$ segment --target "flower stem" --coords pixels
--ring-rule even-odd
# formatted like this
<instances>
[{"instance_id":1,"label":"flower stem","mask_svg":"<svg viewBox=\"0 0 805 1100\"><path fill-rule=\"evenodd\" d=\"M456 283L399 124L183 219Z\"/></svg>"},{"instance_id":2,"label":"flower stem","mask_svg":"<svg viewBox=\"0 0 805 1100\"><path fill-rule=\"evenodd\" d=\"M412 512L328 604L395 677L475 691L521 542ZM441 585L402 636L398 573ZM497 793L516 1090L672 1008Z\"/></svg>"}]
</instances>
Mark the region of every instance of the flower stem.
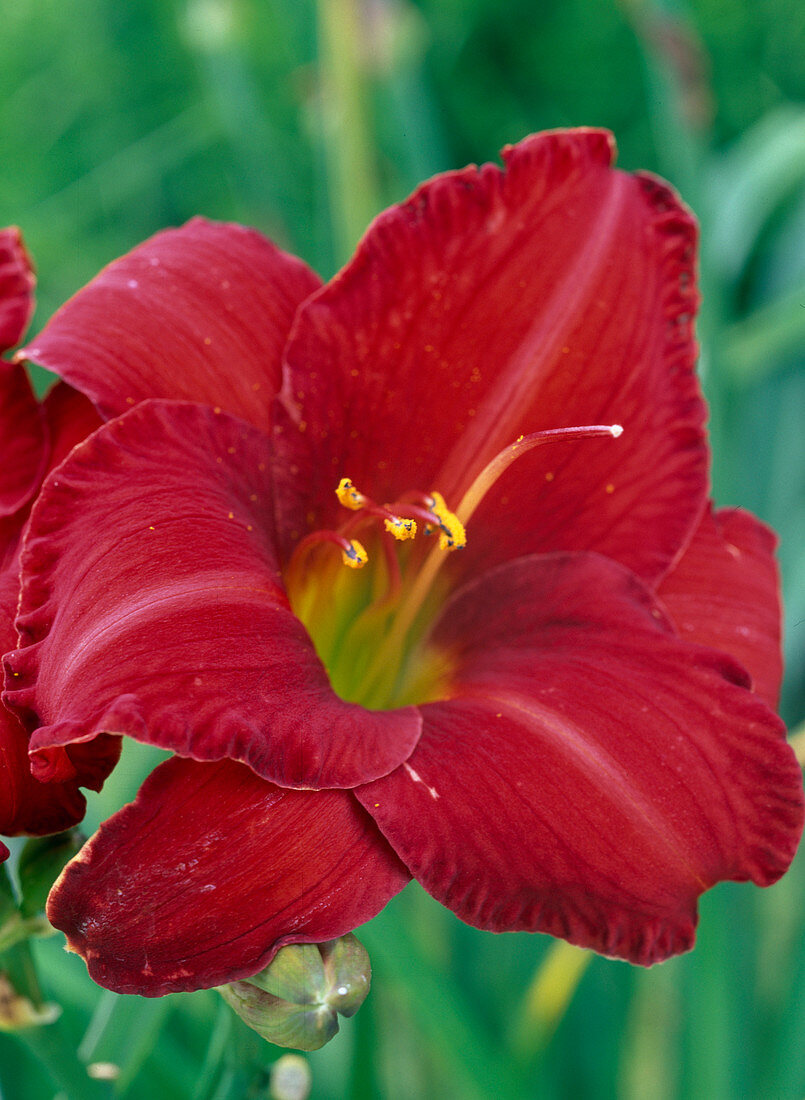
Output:
<instances>
[{"instance_id":1,"label":"flower stem","mask_svg":"<svg viewBox=\"0 0 805 1100\"><path fill-rule=\"evenodd\" d=\"M365 227L382 206L379 194L376 159L369 116L366 41L362 28L367 18L361 0L317 0L318 18L323 142L327 169L335 254L339 265L348 258Z\"/></svg>"},{"instance_id":2,"label":"flower stem","mask_svg":"<svg viewBox=\"0 0 805 1100\"><path fill-rule=\"evenodd\" d=\"M0 956L0 972L9 1019L3 1021L3 1028L18 1042L27 1048L34 1060L43 1067L68 1100L108 1100L112 1095L110 1083L95 1080L88 1075L85 1065L79 1058L75 1044L68 1037L58 1016L60 1011L56 1006L45 1005L30 944L26 941L16 944Z\"/></svg>"},{"instance_id":3,"label":"flower stem","mask_svg":"<svg viewBox=\"0 0 805 1100\"><path fill-rule=\"evenodd\" d=\"M71 1100L109 1100L113 1095L113 1082L96 1080L88 1075L85 1065L78 1060L75 1047L62 1029L61 1020L47 1025L28 1028L15 1033L15 1038L26 1047L33 1058L41 1064L61 1091L60 1095Z\"/></svg>"},{"instance_id":4,"label":"flower stem","mask_svg":"<svg viewBox=\"0 0 805 1100\"><path fill-rule=\"evenodd\" d=\"M537 1054L546 1046L563 1016L592 957L592 953L570 944L563 940L555 940L540 964L524 997L512 1038L512 1047L516 1054L525 1061Z\"/></svg>"}]
</instances>

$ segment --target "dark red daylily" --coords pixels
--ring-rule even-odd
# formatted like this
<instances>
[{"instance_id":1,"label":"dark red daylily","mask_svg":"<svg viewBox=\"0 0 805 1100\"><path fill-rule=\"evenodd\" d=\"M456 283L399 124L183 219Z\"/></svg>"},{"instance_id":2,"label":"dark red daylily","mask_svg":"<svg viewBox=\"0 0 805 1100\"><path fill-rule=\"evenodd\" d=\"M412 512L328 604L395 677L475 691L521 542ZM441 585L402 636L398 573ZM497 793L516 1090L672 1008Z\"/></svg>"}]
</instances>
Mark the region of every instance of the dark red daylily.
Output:
<instances>
[{"instance_id":1,"label":"dark red daylily","mask_svg":"<svg viewBox=\"0 0 805 1100\"><path fill-rule=\"evenodd\" d=\"M63 383L58 383L41 405L36 399L23 366L0 360L0 648L4 652L16 646L17 636L14 624L19 594L19 545L21 532L33 498L47 470L56 466L75 444L100 425L100 420L88 400ZM62 782L40 782L31 776L27 734L15 714L0 706L0 835L40 835L60 831L82 820L86 804L80 786L99 789L119 754L119 742L113 738L96 739L89 749L70 748L66 754ZM0 229L0 354L20 342L33 308L34 274L17 229ZM7 858L8 850L0 843L0 857Z\"/></svg>"},{"instance_id":2,"label":"dark red daylily","mask_svg":"<svg viewBox=\"0 0 805 1100\"><path fill-rule=\"evenodd\" d=\"M646 965L692 945L698 895L722 878L772 883L790 863L802 828L801 776L771 707L779 686L779 612L772 536L746 513L709 511L703 404L694 372L695 222L665 183L612 170L610 136L582 129L533 137L504 152L505 170L489 165L439 176L374 221L351 263L327 285L251 230L199 221L158 235L109 267L60 311L24 355L57 372L110 419L48 479L33 510L23 548L19 649L6 657L6 699L28 727L35 775L60 778L66 753L107 733L125 734L175 752L68 866L51 895L49 914L102 985L151 995L218 984L259 971L282 943L329 940L374 915L411 876L463 919L482 928L541 930Z\"/></svg>"}]
</instances>

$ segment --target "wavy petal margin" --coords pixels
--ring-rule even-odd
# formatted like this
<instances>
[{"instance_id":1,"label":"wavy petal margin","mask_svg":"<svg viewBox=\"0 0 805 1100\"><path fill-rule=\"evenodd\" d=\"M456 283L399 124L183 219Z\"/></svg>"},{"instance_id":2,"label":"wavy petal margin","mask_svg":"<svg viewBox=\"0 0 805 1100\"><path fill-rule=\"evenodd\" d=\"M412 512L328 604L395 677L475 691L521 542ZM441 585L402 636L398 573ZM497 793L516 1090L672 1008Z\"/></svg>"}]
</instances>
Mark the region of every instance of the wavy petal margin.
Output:
<instances>
[{"instance_id":1,"label":"wavy petal margin","mask_svg":"<svg viewBox=\"0 0 805 1100\"><path fill-rule=\"evenodd\" d=\"M17 353L49 369L89 397L105 417L119 415L146 398L186 399L218 406L266 430L271 399L279 386L282 351L298 305L321 285L319 278L301 261L283 252L253 229L196 218L181 228L161 232L108 266L57 312L35 341Z\"/></svg>"},{"instance_id":2,"label":"wavy petal margin","mask_svg":"<svg viewBox=\"0 0 805 1100\"><path fill-rule=\"evenodd\" d=\"M587 554L526 559L503 566L467 586L449 604L433 637L437 652L456 668L451 699L421 706L425 728L411 759L391 775L356 792L416 879L465 921L486 929L544 931L609 955L648 965L693 946L698 895L721 879L751 880L765 886L782 875L796 851L803 820L802 777L779 720L747 687L745 672L726 656L676 640L648 592L635 577L607 559Z\"/></svg>"},{"instance_id":3,"label":"wavy petal margin","mask_svg":"<svg viewBox=\"0 0 805 1100\"><path fill-rule=\"evenodd\" d=\"M235 759L246 763L265 779L299 788L349 787L389 772L410 754L419 736L421 720L415 708L373 712L337 698L307 632L288 606L274 551L269 438L238 419L199 405L153 400L108 423L73 452L45 483L32 513L22 555L22 594L18 624L21 648L7 656L7 704L17 711L31 734L30 748L35 774L42 779L60 778L66 746L89 741L100 733L125 734L197 760Z\"/></svg>"},{"instance_id":4,"label":"wavy petal margin","mask_svg":"<svg viewBox=\"0 0 805 1100\"><path fill-rule=\"evenodd\" d=\"M29 501L46 470L58 464L70 449L101 423L87 399L61 382L55 386L41 406L36 400L23 366L2 363L0 410L4 462L0 463L0 483L5 476L26 472L19 484L28 486L16 499L26 504L0 519L0 654L12 650L18 643L14 623L19 597L19 545L22 529L30 509ZM58 832L79 822L85 814L85 799L79 787L99 790L120 756L119 738L99 737L90 747L78 745L64 753L58 782L41 782L33 777L28 754L28 734L15 714L0 704L0 833L7 835L45 835ZM7 848L0 846L0 851L7 857Z\"/></svg>"},{"instance_id":5,"label":"wavy petal margin","mask_svg":"<svg viewBox=\"0 0 805 1100\"><path fill-rule=\"evenodd\" d=\"M103 422L91 402L82 394L60 380L49 390L42 403L49 432L50 446L48 471L58 466L76 445L84 440L98 428Z\"/></svg>"},{"instance_id":6,"label":"wavy petal margin","mask_svg":"<svg viewBox=\"0 0 805 1100\"><path fill-rule=\"evenodd\" d=\"M333 525L332 487L345 475L376 501L391 502L408 490L441 491L453 509L487 461L522 434L572 425L619 423L626 429L616 444L608 438L540 447L518 460L493 488L472 521L467 550L455 565L468 573L533 551L594 550L615 558L651 582L663 575L689 539L704 506L707 484L704 406L693 370L696 356L692 322L698 303L695 274L696 230L694 218L668 186L655 179L612 170L613 138L604 131L575 130L536 135L504 151L505 171L491 164L437 176L373 222L351 263L299 311L286 354L286 373L277 415L278 485L288 532Z\"/></svg>"},{"instance_id":7,"label":"wavy petal margin","mask_svg":"<svg viewBox=\"0 0 805 1100\"><path fill-rule=\"evenodd\" d=\"M110 819L67 867L50 894L48 919L67 934L69 948L84 957L94 981L118 992L152 996L213 986L252 975L265 967L279 947L292 942L322 942L345 934L374 916L408 882L410 876L350 794L339 791L316 792L281 790L231 760L210 765L173 759L163 764L147 779L136 800Z\"/></svg>"},{"instance_id":8,"label":"wavy petal margin","mask_svg":"<svg viewBox=\"0 0 805 1100\"><path fill-rule=\"evenodd\" d=\"M0 465L0 518L12 515L28 503L44 476L48 456L47 429L44 413L31 387L27 373L22 365L0 361L0 446L3 450Z\"/></svg>"},{"instance_id":9,"label":"wavy petal margin","mask_svg":"<svg viewBox=\"0 0 805 1100\"><path fill-rule=\"evenodd\" d=\"M24 246L20 232L16 227L0 229L0 352L4 352L15 346L21 339L28 325L34 309L34 290L36 282L32 264Z\"/></svg>"},{"instance_id":10,"label":"wavy petal margin","mask_svg":"<svg viewBox=\"0 0 805 1100\"><path fill-rule=\"evenodd\" d=\"M775 558L776 536L771 530L749 513L736 509L708 510L682 558L659 586L657 595L682 638L726 652L743 664L751 674L754 689L773 708L777 707L783 670L781 643L781 605L779 572Z\"/></svg>"},{"instance_id":11,"label":"wavy petal margin","mask_svg":"<svg viewBox=\"0 0 805 1100\"><path fill-rule=\"evenodd\" d=\"M0 703L0 834L7 836L22 834L45 835L63 830L79 822L85 814L85 799L78 788L82 785L98 791L119 757L119 738L100 738L95 744L92 756L80 749L66 760L73 772L63 782L43 783L32 777L28 752L28 736L17 717ZM0 653L14 648L17 638L13 623L16 611L19 587L18 570L15 562L0 574Z\"/></svg>"}]
</instances>

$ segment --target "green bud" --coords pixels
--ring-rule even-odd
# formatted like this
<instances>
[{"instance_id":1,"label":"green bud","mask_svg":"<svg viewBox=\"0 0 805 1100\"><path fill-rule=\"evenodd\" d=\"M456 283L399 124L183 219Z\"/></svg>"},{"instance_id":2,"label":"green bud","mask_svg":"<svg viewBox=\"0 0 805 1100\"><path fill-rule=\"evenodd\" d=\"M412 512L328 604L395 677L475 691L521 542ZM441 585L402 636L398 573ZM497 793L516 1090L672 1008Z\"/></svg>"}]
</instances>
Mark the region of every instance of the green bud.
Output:
<instances>
[{"instance_id":1,"label":"green bud","mask_svg":"<svg viewBox=\"0 0 805 1100\"><path fill-rule=\"evenodd\" d=\"M307 1005L323 1001L326 995L327 983L319 944L299 944L280 948L269 966L263 971L248 979L249 983L279 999L296 1004Z\"/></svg>"},{"instance_id":2,"label":"green bud","mask_svg":"<svg viewBox=\"0 0 805 1100\"><path fill-rule=\"evenodd\" d=\"M329 992L327 1001L337 1012L346 1017L351 1017L357 1012L369 992L371 969L368 953L358 939L351 933L338 939L321 944L320 949Z\"/></svg>"},{"instance_id":3,"label":"green bud","mask_svg":"<svg viewBox=\"0 0 805 1100\"><path fill-rule=\"evenodd\" d=\"M371 972L367 951L352 933L322 944L294 944L281 948L267 968L251 978L220 987L219 992L246 1024L267 1040L277 1045L307 1051L319 1049L339 1031L338 1014L351 1017L358 1009L369 992Z\"/></svg>"},{"instance_id":4,"label":"green bud","mask_svg":"<svg viewBox=\"0 0 805 1100\"><path fill-rule=\"evenodd\" d=\"M11 1032L26 1028L51 1023L62 1013L58 1006L51 1004L44 1004L38 1007L27 997L17 991L6 973L0 972L0 1031Z\"/></svg>"}]
</instances>

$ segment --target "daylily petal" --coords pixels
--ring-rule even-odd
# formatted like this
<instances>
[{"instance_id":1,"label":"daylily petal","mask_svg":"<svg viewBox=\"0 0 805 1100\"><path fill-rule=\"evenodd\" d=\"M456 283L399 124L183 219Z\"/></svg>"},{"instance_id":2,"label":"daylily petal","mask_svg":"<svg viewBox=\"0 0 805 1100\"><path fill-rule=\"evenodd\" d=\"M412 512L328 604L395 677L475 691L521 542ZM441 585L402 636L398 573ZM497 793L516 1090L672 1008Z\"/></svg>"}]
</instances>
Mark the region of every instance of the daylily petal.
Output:
<instances>
[{"instance_id":1,"label":"daylily petal","mask_svg":"<svg viewBox=\"0 0 805 1100\"><path fill-rule=\"evenodd\" d=\"M20 538L20 532L19 513L8 517L0 517L0 573L5 573L8 569L17 569L17 556Z\"/></svg>"},{"instance_id":2,"label":"daylily petal","mask_svg":"<svg viewBox=\"0 0 805 1100\"><path fill-rule=\"evenodd\" d=\"M776 537L772 531L749 513L734 508L706 513L684 555L659 586L657 594L681 636L685 639L729 653L749 669L757 693L774 708L777 704L782 676L780 585L775 557Z\"/></svg>"},{"instance_id":3,"label":"daylily petal","mask_svg":"<svg viewBox=\"0 0 805 1100\"><path fill-rule=\"evenodd\" d=\"M692 946L698 895L720 879L750 879L765 885L780 877L793 856L802 826L802 780L780 722L745 685L745 674L729 657L676 640L638 579L608 560L587 554L549 556L510 563L466 586L447 607L436 633L436 644L456 667L452 699L423 706L423 735L409 761L391 775L356 792L398 854L429 892L469 923L494 930L538 929L604 953L647 965Z\"/></svg>"},{"instance_id":4,"label":"daylily petal","mask_svg":"<svg viewBox=\"0 0 805 1100\"><path fill-rule=\"evenodd\" d=\"M82 394L63 382L57 382L48 392L43 403L44 410L49 432L50 444L48 470L54 469L69 453L73 447L85 439L103 423L99 415L90 401Z\"/></svg>"},{"instance_id":5,"label":"daylily petal","mask_svg":"<svg viewBox=\"0 0 805 1100\"><path fill-rule=\"evenodd\" d=\"M23 648L7 656L7 702L19 711L29 731L35 773L42 778L58 776L64 744L87 741L100 732L123 733L198 760L240 759L265 778L292 787L348 787L386 773L407 758L418 738L421 722L416 708L374 713L336 697L305 629L289 608L274 554L269 438L242 421L199 405L151 400L108 424L75 450L45 483L32 513L22 557L23 586L18 624Z\"/></svg>"},{"instance_id":6,"label":"daylily petal","mask_svg":"<svg viewBox=\"0 0 805 1100\"><path fill-rule=\"evenodd\" d=\"M332 490L343 475L378 502L393 502L406 490L440 491L453 509L488 460L523 433L574 425L619 423L626 429L617 443L609 438L541 446L516 462L491 491L474 518L460 567L469 569L537 551L592 549L615 558L650 580L661 576L686 542L703 508L707 481L703 405L694 373L695 221L670 188L653 179L614 171L609 134L579 130L538 135L504 151L505 172L490 164L439 176L375 220L349 266L301 308L286 353L287 367L277 419L278 485L289 529L330 526L336 513Z\"/></svg>"},{"instance_id":7,"label":"daylily petal","mask_svg":"<svg viewBox=\"0 0 805 1100\"><path fill-rule=\"evenodd\" d=\"M78 787L99 789L119 758L119 738L106 736L96 739L91 746L78 745L63 754L57 782L40 782L31 775L27 733L16 715L0 704L0 834L44 835L65 829L84 818L85 800ZM20 495L23 500L33 494L46 470L55 466L74 445L100 424L100 419L87 399L61 382L54 387L41 407L35 399L22 366L2 363L0 367L4 383L11 381L16 400L8 400L9 388L0 407L0 414L6 421L2 428L3 458L0 469L7 474L14 469L19 475L27 465L28 492ZM14 624L19 595L19 545L22 528L30 509L30 505L0 518L0 655L16 647L17 633Z\"/></svg>"},{"instance_id":8,"label":"daylily petal","mask_svg":"<svg viewBox=\"0 0 805 1100\"><path fill-rule=\"evenodd\" d=\"M22 365L0 361L0 439L2 443L2 460L0 464L0 517L12 515L27 503L37 488L45 471L47 456L47 430L42 410L32 390L26 371Z\"/></svg>"},{"instance_id":9,"label":"daylily petal","mask_svg":"<svg viewBox=\"0 0 805 1100\"><path fill-rule=\"evenodd\" d=\"M90 402L82 395L61 382L53 386L41 406L34 393L24 366L0 361L0 439L2 443L2 460L0 464L0 520L7 516L14 517L11 524L0 524L0 564L3 557L3 545L19 533L26 517L20 510L29 502L47 471L57 465L73 446L98 427L101 421Z\"/></svg>"},{"instance_id":10,"label":"daylily petal","mask_svg":"<svg viewBox=\"0 0 805 1100\"><path fill-rule=\"evenodd\" d=\"M154 995L213 986L246 977L264 968L281 945L294 942L321 942L340 936L374 916L407 882L410 876L350 794L339 791L316 792L281 790L232 761L204 764L173 759L160 766L146 781L136 800L109 820L68 866L51 893L48 909L50 922L67 933L69 947L84 957L94 981L119 992Z\"/></svg>"},{"instance_id":11,"label":"daylily petal","mask_svg":"<svg viewBox=\"0 0 805 1100\"><path fill-rule=\"evenodd\" d=\"M30 260L23 244L19 230L15 228L0 229L0 353L10 349L19 342L28 324L34 308L33 292L35 285L35 278Z\"/></svg>"},{"instance_id":12,"label":"daylily petal","mask_svg":"<svg viewBox=\"0 0 805 1100\"><path fill-rule=\"evenodd\" d=\"M32 777L28 755L28 737L17 717L0 704L0 833L7 836L21 834L44 835L68 828L82 819L85 811L85 800L78 786L88 786L98 791L119 756L119 740L115 738L100 738L95 744L93 757L81 752L70 762L73 774L65 782L42 783ZM6 652L16 645L16 633L13 623L16 611L19 585L17 568L13 566L0 573L0 652Z\"/></svg>"},{"instance_id":13,"label":"daylily petal","mask_svg":"<svg viewBox=\"0 0 805 1100\"><path fill-rule=\"evenodd\" d=\"M73 778L58 782L40 782L31 775L28 756L28 738L17 717L0 704L0 834L7 836L20 835L46 835L64 830L80 822L84 817L86 802L80 787L99 790L119 758L119 738L99 738L94 744L92 754L75 761L77 767Z\"/></svg>"},{"instance_id":14,"label":"daylily petal","mask_svg":"<svg viewBox=\"0 0 805 1100\"><path fill-rule=\"evenodd\" d=\"M187 399L219 406L261 427L267 427L270 401L279 384L281 353L298 304L321 285L317 276L300 261L279 250L256 231L229 224L215 224L196 217L182 228L161 232L109 266L61 308L33 343L18 353L50 369L88 396L105 417L119 414L135 403L149 397Z\"/></svg>"}]
</instances>

